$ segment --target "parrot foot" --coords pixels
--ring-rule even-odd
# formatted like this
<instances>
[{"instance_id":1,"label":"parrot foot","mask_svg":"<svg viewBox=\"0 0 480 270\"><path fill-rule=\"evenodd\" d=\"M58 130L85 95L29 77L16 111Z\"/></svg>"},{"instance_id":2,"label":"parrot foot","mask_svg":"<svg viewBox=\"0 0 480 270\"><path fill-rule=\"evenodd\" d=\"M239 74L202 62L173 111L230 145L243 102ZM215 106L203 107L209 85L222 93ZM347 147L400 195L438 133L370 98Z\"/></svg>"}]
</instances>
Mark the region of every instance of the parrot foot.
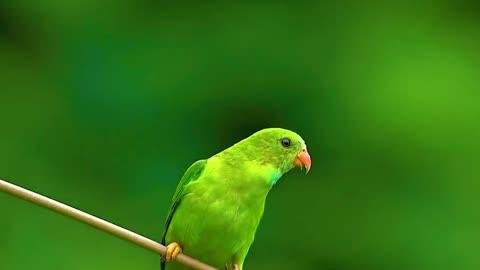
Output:
<instances>
[{"instance_id":1,"label":"parrot foot","mask_svg":"<svg viewBox=\"0 0 480 270\"><path fill-rule=\"evenodd\" d=\"M236 264L234 264L233 269L234 270L240 270L238 265ZM227 265L225 265L225 270L230 270L229 266Z\"/></svg>"},{"instance_id":2,"label":"parrot foot","mask_svg":"<svg viewBox=\"0 0 480 270\"><path fill-rule=\"evenodd\" d=\"M166 246L166 249L167 247L164 257L166 262L169 262L175 259L179 253L182 253L182 249L178 243L174 242L173 242Z\"/></svg>"}]
</instances>

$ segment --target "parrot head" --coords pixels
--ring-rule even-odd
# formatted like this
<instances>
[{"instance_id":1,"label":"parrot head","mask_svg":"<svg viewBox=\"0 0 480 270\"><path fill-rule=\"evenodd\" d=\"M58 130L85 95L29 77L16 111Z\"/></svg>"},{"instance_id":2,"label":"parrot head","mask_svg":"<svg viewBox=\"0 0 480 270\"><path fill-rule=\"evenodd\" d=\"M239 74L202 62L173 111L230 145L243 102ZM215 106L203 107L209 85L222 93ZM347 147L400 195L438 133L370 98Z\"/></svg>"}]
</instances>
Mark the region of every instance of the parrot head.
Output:
<instances>
[{"instance_id":1,"label":"parrot head","mask_svg":"<svg viewBox=\"0 0 480 270\"><path fill-rule=\"evenodd\" d=\"M265 128L255 133L232 146L231 148L224 151L224 155L229 155L234 162L243 161L248 161L253 162L261 167L266 166L275 168L272 178L274 183L284 174L296 167L301 169L305 168L307 174L311 168L311 158L307 150L306 144L302 137L293 131L281 128Z\"/></svg>"},{"instance_id":2,"label":"parrot head","mask_svg":"<svg viewBox=\"0 0 480 270\"><path fill-rule=\"evenodd\" d=\"M307 147L305 142L300 135L290 130L279 128L266 128L255 133L248 138L257 152L257 159L263 163L269 163L280 169L282 174L287 172L296 167L301 168L299 169L305 168L307 174L310 170L311 166L311 158L307 150Z\"/></svg>"}]
</instances>

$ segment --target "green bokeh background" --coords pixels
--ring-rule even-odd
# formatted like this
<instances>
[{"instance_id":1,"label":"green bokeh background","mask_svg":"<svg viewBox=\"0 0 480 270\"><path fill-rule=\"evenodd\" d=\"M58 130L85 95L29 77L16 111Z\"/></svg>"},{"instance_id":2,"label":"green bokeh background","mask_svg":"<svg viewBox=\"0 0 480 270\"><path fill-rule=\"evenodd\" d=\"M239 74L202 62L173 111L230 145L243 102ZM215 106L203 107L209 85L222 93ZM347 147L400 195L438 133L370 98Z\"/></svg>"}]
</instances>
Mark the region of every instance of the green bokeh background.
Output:
<instances>
[{"instance_id":1,"label":"green bokeh background","mask_svg":"<svg viewBox=\"0 0 480 270\"><path fill-rule=\"evenodd\" d=\"M0 177L98 216L159 241L171 197L184 170L197 159L208 157L262 128L276 126L294 129L306 139L314 163L310 174L294 171L283 177L269 195L266 212L246 262L245 269L397 270L436 269L480 270L479 154L480 150L480 6L474 1L408 1L400 4L364 2L358 4L284 1L231 3L177 3L173 1L40 1L6 0L0 1ZM0 269L159 269L158 255L73 220L2 193L0 197Z\"/></svg>"}]
</instances>

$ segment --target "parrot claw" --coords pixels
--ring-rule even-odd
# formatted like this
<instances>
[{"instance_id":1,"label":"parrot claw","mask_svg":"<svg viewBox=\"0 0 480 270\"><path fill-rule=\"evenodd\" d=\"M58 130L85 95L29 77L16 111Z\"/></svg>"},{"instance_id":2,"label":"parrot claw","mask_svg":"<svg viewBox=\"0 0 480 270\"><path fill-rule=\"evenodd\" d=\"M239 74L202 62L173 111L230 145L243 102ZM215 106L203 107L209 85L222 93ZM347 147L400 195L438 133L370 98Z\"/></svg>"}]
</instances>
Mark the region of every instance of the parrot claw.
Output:
<instances>
[{"instance_id":1,"label":"parrot claw","mask_svg":"<svg viewBox=\"0 0 480 270\"><path fill-rule=\"evenodd\" d=\"M234 264L233 269L234 270L240 270L238 265L236 264ZM227 265L229 264L225 265L225 270L230 270L229 266Z\"/></svg>"},{"instance_id":2,"label":"parrot claw","mask_svg":"<svg viewBox=\"0 0 480 270\"><path fill-rule=\"evenodd\" d=\"M182 253L182 249L178 243L174 242L173 242L166 246L167 249L164 255L164 258L166 262L169 262L175 259L179 253Z\"/></svg>"}]
</instances>

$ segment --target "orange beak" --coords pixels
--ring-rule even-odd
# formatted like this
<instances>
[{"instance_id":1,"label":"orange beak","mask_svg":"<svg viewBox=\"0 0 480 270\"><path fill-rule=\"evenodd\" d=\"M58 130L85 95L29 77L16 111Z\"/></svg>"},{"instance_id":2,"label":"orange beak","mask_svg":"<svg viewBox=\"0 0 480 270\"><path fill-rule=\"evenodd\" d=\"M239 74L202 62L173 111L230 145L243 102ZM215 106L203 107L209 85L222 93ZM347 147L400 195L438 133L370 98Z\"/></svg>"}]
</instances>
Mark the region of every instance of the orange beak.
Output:
<instances>
[{"instance_id":1,"label":"orange beak","mask_svg":"<svg viewBox=\"0 0 480 270\"><path fill-rule=\"evenodd\" d=\"M302 168L305 167L307 173L308 173L311 167L311 158L306 148L305 146L295 160L294 165L296 167Z\"/></svg>"}]
</instances>

